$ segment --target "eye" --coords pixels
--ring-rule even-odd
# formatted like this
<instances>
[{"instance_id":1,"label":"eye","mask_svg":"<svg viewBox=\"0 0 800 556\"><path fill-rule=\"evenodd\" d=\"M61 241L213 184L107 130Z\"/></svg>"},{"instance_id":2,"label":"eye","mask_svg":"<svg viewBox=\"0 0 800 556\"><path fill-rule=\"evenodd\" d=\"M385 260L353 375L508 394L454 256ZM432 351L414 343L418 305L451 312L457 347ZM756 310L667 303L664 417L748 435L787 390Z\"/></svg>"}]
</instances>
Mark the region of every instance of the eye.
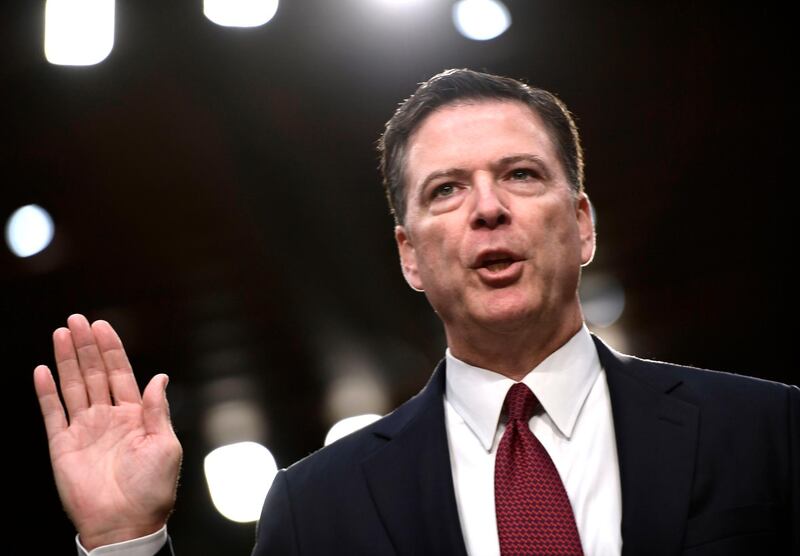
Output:
<instances>
[{"instance_id":1,"label":"eye","mask_svg":"<svg viewBox=\"0 0 800 556\"><path fill-rule=\"evenodd\" d=\"M526 168L518 168L513 170L509 173L509 177L514 180L522 180L533 179L538 177L537 173L534 170Z\"/></svg>"},{"instance_id":2,"label":"eye","mask_svg":"<svg viewBox=\"0 0 800 556\"><path fill-rule=\"evenodd\" d=\"M453 194L456 189L454 183L446 183L436 186L432 191L431 196L432 198L447 197Z\"/></svg>"}]
</instances>

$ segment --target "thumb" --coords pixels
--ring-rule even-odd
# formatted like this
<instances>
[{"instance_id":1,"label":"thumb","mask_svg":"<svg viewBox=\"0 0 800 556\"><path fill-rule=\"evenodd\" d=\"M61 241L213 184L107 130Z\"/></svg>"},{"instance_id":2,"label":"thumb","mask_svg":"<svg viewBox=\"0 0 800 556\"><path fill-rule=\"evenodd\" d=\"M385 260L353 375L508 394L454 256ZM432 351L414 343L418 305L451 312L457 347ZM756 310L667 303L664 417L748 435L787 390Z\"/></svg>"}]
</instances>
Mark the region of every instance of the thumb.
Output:
<instances>
[{"instance_id":1,"label":"thumb","mask_svg":"<svg viewBox=\"0 0 800 556\"><path fill-rule=\"evenodd\" d=\"M154 376L149 382L144 391L142 400L143 406L143 419L145 430L148 434L172 434L172 430L170 420L169 407L166 394L166 388L170 378L164 373Z\"/></svg>"}]
</instances>

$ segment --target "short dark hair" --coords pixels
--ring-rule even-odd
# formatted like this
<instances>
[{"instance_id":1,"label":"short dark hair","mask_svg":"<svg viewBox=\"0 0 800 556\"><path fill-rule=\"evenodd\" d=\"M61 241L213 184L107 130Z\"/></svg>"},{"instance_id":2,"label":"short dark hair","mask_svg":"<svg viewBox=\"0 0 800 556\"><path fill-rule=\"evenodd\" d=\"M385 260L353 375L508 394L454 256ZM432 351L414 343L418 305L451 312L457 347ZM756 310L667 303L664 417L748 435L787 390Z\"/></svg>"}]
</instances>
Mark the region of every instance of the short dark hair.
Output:
<instances>
[{"instance_id":1,"label":"short dark hair","mask_svg":"<svg viewBox=\"0 0 800 556\"><path fill-rule=\"evenodd\" d=\"M584 168L583 153L576 124L565 104L553 94L545 90L533 87L514 79L465 69L450 69L436 75L421 84L411 96L402 102L386 125L378 145L381 161L380 165L387 199L396 223L403 224L406 213L405 170L408 142L411 136L427 116L439 108L459 101L492 100L513 100L522 102L541 117L555 146L569 182L576 195L584 190Z\"/></svg>"}]
</instances>

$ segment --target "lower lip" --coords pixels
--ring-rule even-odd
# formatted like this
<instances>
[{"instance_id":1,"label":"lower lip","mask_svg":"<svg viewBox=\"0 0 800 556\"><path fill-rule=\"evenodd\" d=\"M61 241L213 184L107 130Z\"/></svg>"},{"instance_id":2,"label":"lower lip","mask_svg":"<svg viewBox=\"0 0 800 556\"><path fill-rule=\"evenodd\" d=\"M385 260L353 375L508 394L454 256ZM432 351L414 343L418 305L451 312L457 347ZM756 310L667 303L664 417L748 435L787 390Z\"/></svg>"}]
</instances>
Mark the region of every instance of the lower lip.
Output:
<instances>
[{"instance_id":1,"label":"lower lip","mask_svg":"<svg viewBox=\"0 0 800 556\"><path fill-rule=\"evenodd\" d=\"M517 281L521 276L523 270L523 266L520 261L515 261L507 267L501 270L493 271L485 267L481 267L476 270L482 282L491 287L497 288L509 286Z\"/></svg>"}]
</instances>

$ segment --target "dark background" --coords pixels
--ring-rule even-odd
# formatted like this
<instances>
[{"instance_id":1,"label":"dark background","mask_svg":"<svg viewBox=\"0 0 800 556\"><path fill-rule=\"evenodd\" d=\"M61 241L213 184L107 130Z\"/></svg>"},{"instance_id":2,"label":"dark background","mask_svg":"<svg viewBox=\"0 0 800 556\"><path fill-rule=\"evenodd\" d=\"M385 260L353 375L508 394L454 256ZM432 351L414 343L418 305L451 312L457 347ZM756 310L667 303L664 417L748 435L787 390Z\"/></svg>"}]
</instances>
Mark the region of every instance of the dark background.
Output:
<instances>
[{"instance_id":1,"label":"dark background","mask_svg":"<svg viewBox=\"0 0 800 556\"><path fill-rule=\"evenodd\" d=\"M6 505L14 522L31 523L40 534L23 537L11 530L5 542L43 554L73 554L73 529L61 510L50 469L45 434L30 378L35 364L52 362L51 334L73 311L108 320L120 331L142 386L157 372L169 372L173 420L186 452L179 501L169 529L181 554L249 554L255 526L231 523L213 510L203 479L202 457L215 447L202 427L208 409L221 401L246 398L260 406L265 425L260 437L283 468L319 447L331 422L325 396L351 362L384 385L389 408L417 392L444 351L443 333L423 297L408 289L399 272L390 219L381 190L374 145L386 119L419 82L448 67L467 67L518 77L557 93L576 114L586 150L588 190L598 215L598 253L587 273L612 273L624 287L627 307L617 325L599 334L620 349L643 356L797 383L798 375L789 358L790 275L793 172L789 142L790 17L763 3L739 8L727 3L507 2L514 21L507 34L486 43L463 39L450 22L450 1L424 1L412 9L391 9L377 0L283 0L274 20L250 31L219 27L204 18L201 2L119 2L113 53L99 65L83 68L51 66L42 55L44 1L7 4L0 25L2 75L1 220L26 203L39 203L53 215L57 232L50 248L26 260L0 249L6 447L9 486Z\"/></svg>"}]
</instances>

